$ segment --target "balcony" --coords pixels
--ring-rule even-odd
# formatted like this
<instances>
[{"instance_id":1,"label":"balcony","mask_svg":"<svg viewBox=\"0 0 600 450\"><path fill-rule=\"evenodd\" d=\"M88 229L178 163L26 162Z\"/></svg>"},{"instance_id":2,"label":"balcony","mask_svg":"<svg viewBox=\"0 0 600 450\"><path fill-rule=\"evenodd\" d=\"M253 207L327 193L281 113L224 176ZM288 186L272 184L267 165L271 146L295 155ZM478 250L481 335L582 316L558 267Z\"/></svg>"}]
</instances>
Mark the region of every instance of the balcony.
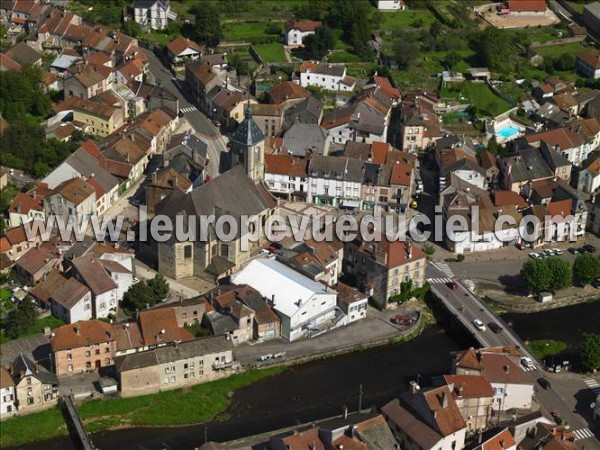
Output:
<instances>
[{"instance_id":1,"label":"balcony","mask_svg":"<svg viewBox=\"0 0 600 450\"><path fill-rule=\"evenodd\" d=\"M214 362L212 366L213 370L224 370L232 368L234 365L236 363L232 360L233 361L225 362Z\"/></svg>"}]
</instances>

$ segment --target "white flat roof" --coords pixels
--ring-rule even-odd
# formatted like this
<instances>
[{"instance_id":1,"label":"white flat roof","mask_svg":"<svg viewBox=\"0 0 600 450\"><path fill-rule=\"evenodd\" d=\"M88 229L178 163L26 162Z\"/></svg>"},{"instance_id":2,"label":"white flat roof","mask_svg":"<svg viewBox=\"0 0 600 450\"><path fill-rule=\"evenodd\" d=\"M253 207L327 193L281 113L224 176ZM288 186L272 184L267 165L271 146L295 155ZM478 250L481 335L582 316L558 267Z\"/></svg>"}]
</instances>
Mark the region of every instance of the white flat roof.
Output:
<instances>
[{"instance_id":1,"label":"white flat roof","mask_svg":"<svg viewBox=\"0 0 600 450\"><path fill-rule=\"evenodd\" d=\"M306 302L315 294L336 293L321 283L314 281L272 258L256 258L240 271L232 276L232 282L236 284L247 284L261 293L264 297L271 299L273 295L275 299L274 309L289 317L293 316L299 309L298 301Z\"/></svg>"}]
</instances>

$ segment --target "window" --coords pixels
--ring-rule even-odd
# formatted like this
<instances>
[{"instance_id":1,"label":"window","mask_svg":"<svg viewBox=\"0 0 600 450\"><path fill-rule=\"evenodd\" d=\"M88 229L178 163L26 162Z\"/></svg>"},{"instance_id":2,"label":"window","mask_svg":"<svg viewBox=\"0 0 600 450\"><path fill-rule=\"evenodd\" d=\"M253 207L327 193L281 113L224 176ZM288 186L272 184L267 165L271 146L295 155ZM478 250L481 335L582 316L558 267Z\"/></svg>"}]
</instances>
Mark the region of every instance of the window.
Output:
<instances>
[{"instance_id":1,"label":"window","mask_svg":"<svg viewBox=\"0 0 600 450\"><path fill-rule=\"evenodd\" d=\"M91 363L92 362L88 361L86 363L86 369L91 369Z\"/></svg>"},{"instance_id":2,"label":"window","mask_svg":"<svg viewBox=\"0 0 600 450\"><path fill-rule=\"evenodd\" d=\"M67 360L72 360L72 355L73 354L69 353L67 355Z\"/></svg>"},{"instance_id":3,"label":"window","mask_svg":"<svg viewBox=\"0 0 600 450\"><path fill-rule=\"evenodd\" d=\"M96 349L95 352L96 355L100 355L100 349Z\"/></svg>"},{"instance_id":4,"label":"window","mask_svg":"<svg viewBox=\"0 0 600 450\"><path fill-rule=\"evenodd\" d=\"M67 367L67 370L70 372L74 371L73 370L73 365L69 364Z\"/></svg>"},{"instance_id":5,"label":"window","mask_svg":"<svg viewBox=\"0 0 600 450\"><path fill-rule=\"evenodd\" d=\"M190 244L191 245L186 245L184 248L184 258L186 259L190 259L192 256L192 245Z\"/></svg>"},{"instance_id":6,"label":"window","mask_svg":"<svg viewBox=\"0 0 600 450\"><path fill-rule=\"evenodd\" d=\"M32 397L28 397L27 400L27 404L29 405L33 405L34 403L34 399Z\"/></svg>"},{"instance_id":7,"label":"window","mask_svg":"<svg viewBox=\"0 0 600 450\"><path fill-rule=\"evenodd\" d=\"M229 248L228 244L224 243L221 243L220 246L220 250L221 256L226 257L226 259L229 255Z\"/></svg>"},{"instance_id":8,"label":"window","mask_svg":"<svg viewBox=\"0 0 600 450\"><path fill-rule=\"evenodd\" d=\"M90 357L91 356L91 352L90 351L86 351L85 354L86 357Z\"/></svg>"},{"instance_id":9,"label":"window","mask_svg":"<svg viewBox=\"0 0 600 450\"><path fill-rule=\"evenodd\" d=\"M189 367L188 363L184 363L184 367L183 365L184 370L187 370Z\"/></svg>"},{"instance_id":10,"label":"window","mask_svg":"<svg viewBox=\"0 0 600 450\"><path fill-rule=\"evenodd\" d=\"M110 347L106 347L105 349L105 353L110 353Z\"/></svg>"},{"instance_id":11,"label":"window","mask_svg":"<svg viewBox=\"0 0 600 450\"><path fill-rule=\"evenodd\" d=\"M104 360L104 364L107 365L111 364L110 363L110 358L105 358Z\"/></svg>"},{"instance_id":12,"label":"window","mask_svg":"<svg viewBox=\"0 0 600 450\"><path fill-rule=\"evenodd\" d=\"M90 309L90 304L88 303L87 302L84 306L84 311L86 311Z\"/></svg>"}]
</instances>

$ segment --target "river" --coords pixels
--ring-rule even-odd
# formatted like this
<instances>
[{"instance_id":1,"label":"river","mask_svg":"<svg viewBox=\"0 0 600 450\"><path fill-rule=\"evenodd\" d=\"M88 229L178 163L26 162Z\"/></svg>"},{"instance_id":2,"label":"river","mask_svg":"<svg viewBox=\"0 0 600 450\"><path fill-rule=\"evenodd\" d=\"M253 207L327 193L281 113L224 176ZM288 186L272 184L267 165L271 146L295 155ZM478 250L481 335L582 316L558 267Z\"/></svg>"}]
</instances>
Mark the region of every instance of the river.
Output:
<instances>
[{"instance_id":1,"label":"river","mask_svg":"<svg viewBox=\"0 0 600 450\"><path fill-rule=\"evenodd\" d=\"M468 336L463 332L449 334L438 326L431 326L411 342L380 347L292 367L279 375L239 390L234 394L231 406L226 413L227 421L208 423L208 440L225 441L340 414L345 404L351 410L357 410L360 384L363 388L363 407L374 406L380 407L395 396L405 391L409 381L420 375L422 382L426 384L429 377L448 371L450 363L449 352L474 345ZM93 436L95 445L102 449L191 449L203 443L205 428L203 424L183 427L167 428L126 429L98 433ZM52 440L33 444L23 447L29 450L63 450L76 448L68 438L58 438ZM177 406L173 404L173 413L177 413Z\"/></svg>"}]
</instances>

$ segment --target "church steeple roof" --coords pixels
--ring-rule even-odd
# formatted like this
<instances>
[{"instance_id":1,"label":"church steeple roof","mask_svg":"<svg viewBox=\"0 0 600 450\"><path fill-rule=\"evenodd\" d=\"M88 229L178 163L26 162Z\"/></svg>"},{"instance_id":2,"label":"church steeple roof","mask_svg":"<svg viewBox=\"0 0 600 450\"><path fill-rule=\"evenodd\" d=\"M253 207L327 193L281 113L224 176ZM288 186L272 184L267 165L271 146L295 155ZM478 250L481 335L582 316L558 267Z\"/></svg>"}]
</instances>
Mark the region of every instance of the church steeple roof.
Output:
<instances>
[{"instance_id":1,"label":"church steeple roof","mask_svg":"<svg viewBox=\"0 0 600 450\"><path fill-rule=\"evenodd\" d=\"M244 121L240 123L238 127L231 137L231 141L248 147L252 146L264 140L265 137L263 132L252 118L252 112L250 106L248 105L245 110L245 117Z\"/></svg>"}]
</instances>

